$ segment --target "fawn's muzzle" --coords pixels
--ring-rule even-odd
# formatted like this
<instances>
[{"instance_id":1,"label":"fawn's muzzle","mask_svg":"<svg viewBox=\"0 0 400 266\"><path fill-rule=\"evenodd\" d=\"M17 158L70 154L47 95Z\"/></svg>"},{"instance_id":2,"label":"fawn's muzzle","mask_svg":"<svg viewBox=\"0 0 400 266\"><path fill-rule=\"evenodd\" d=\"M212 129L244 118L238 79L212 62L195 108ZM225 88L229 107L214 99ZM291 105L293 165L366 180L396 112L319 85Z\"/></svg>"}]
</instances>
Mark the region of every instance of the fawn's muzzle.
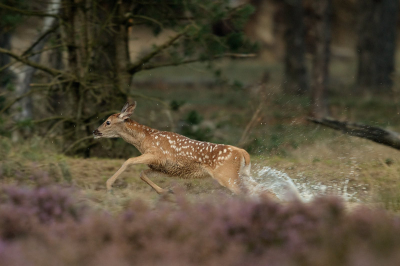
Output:
<instances>
[{"instance_id":1,"label":"fawn's muzzle","mask_svg":"<svg viewBox=\"0 0 400 266\"><path fill-rule=\"evenodd\" d=\"M93 135L96 137L98 137L102 136L102 133L97 129L93 131Z\"/></svg>"}]
</instances>

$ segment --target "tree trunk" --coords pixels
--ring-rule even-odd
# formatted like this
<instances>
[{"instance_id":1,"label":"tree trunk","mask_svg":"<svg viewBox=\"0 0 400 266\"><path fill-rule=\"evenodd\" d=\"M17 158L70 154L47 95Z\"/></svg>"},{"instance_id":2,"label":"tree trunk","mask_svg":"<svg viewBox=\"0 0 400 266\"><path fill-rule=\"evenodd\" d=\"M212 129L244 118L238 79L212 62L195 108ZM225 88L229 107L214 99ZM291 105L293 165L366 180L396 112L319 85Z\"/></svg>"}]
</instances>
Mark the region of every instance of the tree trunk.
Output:
<instances>
[{"instance_id":1,"label":"tree trunk","mask_svg":"<svg viewBox=\"0 0 400 266\"><path fill-rule=\"evenodd\" d=\"M327 88L329 73L330 50L331 34L331 17L332 5L331 0L319 0L317 1L313 1L311 7L311 34L314 40L313 62L311 79L312 99L312 116L318 118L329 116L329 111L327 101Z\"/></svg>"},{"instance_id":2,"label":"tree trunk","mask_svg":"<svg viewBox=\"0 0 400 266\"><path fill-rule=\"evenodd\" d=\"M43 26L40 33L36 39L39 40L33 48L28 53L34 53L34 55L30 56L29 60L36 63L39 63L41 56L40 52L44 47L46 43L50 36L50 34L46 34L45 38L42 38L43 34L52 28L58 21L53 17L45 17L43 22ZM31 89L30 85L35 74L37 69L31 66L25 65L23 69L16 75L16 97L20 96L26 93ZM32 116L33 102L31 96L27 96L22 99L15 104L13 108L14 110L14 120L19 122L32 119L33 115ZM53 0L53 2L48 5L47 10L48 14L57 14L59 11L61 3L61 0ZM29 128L23 128L21 132L13 131L13 140L18 141L19 137L19 133L23 133L23 135L28 135L30 132Z\"/></svg>"},{"instance_id":3,"label":"tree trunk","mask_svg":"<svg viewBox=\"0 0 400 266\"><path fill-rule=\"evenodd\" d=\"M0 28L0 47L9 50L10 48L10 42L12 34L11 30L7 30L3 28ZM13 75L11 71L7 68L5 70L1 71L0 72L0 91L7 85ZM4 54L0 54L0 68L4 67L5 66L10 63L10 58L8 55Z\"/></svg>"},{"instance_id":4,"label":"tree trunk","mask_svg":"<svg viewBox=\"0 0 400 266\"><path fill-rule=\"evenodd\" d=\"M49 113L56 114L64 113L63 112L64 109L65 111L66 105L64 102L62 90L62 85L56 85L56 90L49 91ZM62 47L56 49L52 49L49 53L48 61L48 65L55 69L60 69L58 70L64 69L63 58L63 51ZM62 45L61 29L58 29L54 34L54 45Z\"/></svg>"},{"instance_id":5,"label":"tree trunk","mask_svg":"<svg viewBox=\"0 0 400 266\"><path fill-rule=\"evenodd\" d=\"M63 17L65 22L64 31L64 41L68 49L68 67L70 72L78 78L78 82L70 85L72 94L69 95L73 103L72 114L74 123L64 123L64 135L68 135L68 132L75 131L66 142L65 150L76 152L83 152L87 158L91 152L87 148L94 140L84 140L91 135L92 128L85 119L91 111L86 103L95 101L97 113L119 108L121 104L127 100L127 93L130 83L130 76L127 70L129 61L127 25L121 23L127 11L127 5L130 1L112 1L108 0L94 1L86 0L74 5L75 0L63 0L66 7ZM100 23L92 23L93 19Z\"/></svg>"},{"instance_id":6,"label":"tree trunk","mask_svg":"<svg viewBox=\"0 0 400 266\"><path fill-rule=\"evenodd\" d=\"M396 42L397 19L399 6L399 0L358 0L359 20L359 32L357 49L358 53L358 63L357 86L360 90L369 89L373 91L390 90L393 84L392 75L394 71L394 66Z\"/></svg>"},{"instance_id":7,"label":"tree trunk","mask_svg":"<svg viewBox=\"0 0 400 266\"><path fill-rule=\"evenodd\" d=\"M127 68L130 61L129 59L128 38L128 28L126 24L116 23L115 30L116 34L114 40L115 38L115 45L116 51L115 49L116 57L115 67L116 77L116 83L118 88L121 92L126 93L129 89L131 81L131 76L132 75L128 74ZM120 18L126 14L127 10L127 6L126 1L119 1L118 6L118 13Z\"/></svg>"},{"instance_id":8,"label":"tree trunk","mask_svg":"<svg viewBox=\"0 0 400 266\"><path fill-rule=\"evenodd\" d=\"M285 18L285 31L284 38L286 47L285 60L285 79L284 88L285 92L293 94L294 93L300 95L305 94L309 89L307 70L305 63L305 34L303 0L285 0L281 2Z\"/></svg>"}]
</instances>

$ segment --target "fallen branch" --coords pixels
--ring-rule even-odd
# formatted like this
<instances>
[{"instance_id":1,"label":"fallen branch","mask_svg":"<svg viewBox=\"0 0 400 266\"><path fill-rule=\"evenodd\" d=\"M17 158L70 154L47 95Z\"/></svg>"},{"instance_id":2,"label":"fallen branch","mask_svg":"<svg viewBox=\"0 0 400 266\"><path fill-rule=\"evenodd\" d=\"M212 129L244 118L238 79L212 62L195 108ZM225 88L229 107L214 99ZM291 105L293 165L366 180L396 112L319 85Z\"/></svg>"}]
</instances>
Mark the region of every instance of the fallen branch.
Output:
<instances>
[{"instance_id":1,"label":"fallen branch","mask_svg":"<svg viewBox=\"0 0 400 266\"><path fill-rule=\"evenodd\" d=\"M328 118L317 119L315 118L307 118L307 120L320 125L326 126L335 130L341 131L342 133L362 138L365 138L380 144L388 146L398 150L400 150L400 134L396 132L391 131L377 127L362 124L343 121L339 121Z\"/></svg>"}]
</instances>

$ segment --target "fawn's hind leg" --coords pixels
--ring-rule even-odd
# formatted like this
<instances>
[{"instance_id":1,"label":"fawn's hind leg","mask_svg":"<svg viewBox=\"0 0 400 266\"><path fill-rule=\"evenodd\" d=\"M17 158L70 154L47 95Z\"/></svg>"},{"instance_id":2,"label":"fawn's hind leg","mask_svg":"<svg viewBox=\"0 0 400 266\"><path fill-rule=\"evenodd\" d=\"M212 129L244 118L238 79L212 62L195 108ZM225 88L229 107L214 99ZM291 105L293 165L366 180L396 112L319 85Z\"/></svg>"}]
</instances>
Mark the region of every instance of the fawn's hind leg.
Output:
<instances>
[{"instance_id":1,"label":"fawn's hind leg","mask_svg":"<svg viewBox=\"0 0 400 266\"><path fill-rule=\"evenodd\" d=\"M171 192L170 190L164 189L163 189L156 184L148 178L148 176L152 177L157 176L166 176L166 175L160 172L152 170L153 169L149 169L142 171L140 175L140 178L150 186L159 194L163 194L167 192Z\"/></svg>"},{"instance_id":2,"label":"fawn's hind leg","mask_svg":"<svg viewBox=\"0 0 400 266\"><path fill-rule=\"evenodd\" d=\"M222 165L216 169L212 172L212 177L218 181L220 185L221 185L227 188L231 191L236 194L245 194L245 189L243 186L242 181L239 176L238 170L236 168L232 167L229 165Z\"/></svg>"},{"instance_id":3,"label":"fawn's hind leg","mask_svg":"<svg viewBox=\"0 0 400 266\"><path fill-rule=\"evenodd\" d=\"M151 164L155 160L155 156L151 154L144 154L140 156L139 157L131 158L124 162L120 169L111 177L107 180L106 185L108 191L111 191L112 187L112 185L118 177L118 176L122 174L129 165L140 164Z\"/></svg>"}]
</instances>

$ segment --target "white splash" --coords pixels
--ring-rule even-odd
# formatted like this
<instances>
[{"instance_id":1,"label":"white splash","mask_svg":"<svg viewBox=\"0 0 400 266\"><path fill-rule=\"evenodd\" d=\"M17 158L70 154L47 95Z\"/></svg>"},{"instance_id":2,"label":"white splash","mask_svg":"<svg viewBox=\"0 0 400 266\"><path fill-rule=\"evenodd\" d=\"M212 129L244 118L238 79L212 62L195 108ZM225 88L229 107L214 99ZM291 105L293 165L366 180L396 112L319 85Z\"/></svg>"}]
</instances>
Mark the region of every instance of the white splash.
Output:
<instances>
[{"instance_id":1,"label":"white splash","mask_svg":"<svg viewBox=\"0 0 400 266\"><path fill-rule=\"evenodd\" d=\"M363 202L368 200L371 196L368 190L368 186L369 185L353 181L357 180L358 174L353 170L348 173L344 172L339 174L337 180L323 180L319 181L309 177L301 172L297 173L294 179L290 178L289 175L283 172L267 166L253 165L256 166L252 171L252 177L249 178L248 185L253 195L258 195L266 190L271 191L282 201L287 201L300 200L304 202L308 202L319 196L330 195L334 195L340 197L345 201L358 202Z\"/></svg>"},{"instance_id":2,"label":"white splash","mask_svg":"<svg viewBox=\"0 0 400 266\"><path fill-rule=\"evenodd\" d=\"M298 189L300 194L305 201L309 201L317 196L329 195L333 195L341 197L345 201L362 202L362 199L368 195L359 195L355 187L349 188L349 177L345 177L345 178L339 181L334 181L326 182L326 184L322 184L321 182L317 182L313 181L308 178L302 173L298 173L297 178L293 181ZM358 186L366 190L365 185L359 184Z\"/></svg>"},{"instance_id":3,"label":"white splash","mask_svg":"<svg viewBox=\"0 0 400 266\"><path fill-rule=\"evenodd\" d=\"M273 192L279 199L283 201L304 200L300 194L293 181L287 174L272 168L266 166L261 169L257 171L256 175L254 177L255 181L259 184L257 186L258 190L269 190Z\"/></svg>"},{"instance_id":4,"label":"white splash","mask_svg":"<svg viewBox=\"0 0 400 266\"><path fill-rule=\"evenodd\" d=\"M348 191L349 178L345 178L342 182L323 185L321 182L316 183L311 181L301 173L297 174L297 178L293 180L285 173L267 166L265 166L258 170L257 170L253 176L258 185L257 186L257 191L269 190L276 194L279 199L283 201L302 200L300 201L306 202L310 201L317 196L332 194L341 197L346 201L353 201L357 202L360 201L356 191Z\"/></svg>"}]
</instances>

